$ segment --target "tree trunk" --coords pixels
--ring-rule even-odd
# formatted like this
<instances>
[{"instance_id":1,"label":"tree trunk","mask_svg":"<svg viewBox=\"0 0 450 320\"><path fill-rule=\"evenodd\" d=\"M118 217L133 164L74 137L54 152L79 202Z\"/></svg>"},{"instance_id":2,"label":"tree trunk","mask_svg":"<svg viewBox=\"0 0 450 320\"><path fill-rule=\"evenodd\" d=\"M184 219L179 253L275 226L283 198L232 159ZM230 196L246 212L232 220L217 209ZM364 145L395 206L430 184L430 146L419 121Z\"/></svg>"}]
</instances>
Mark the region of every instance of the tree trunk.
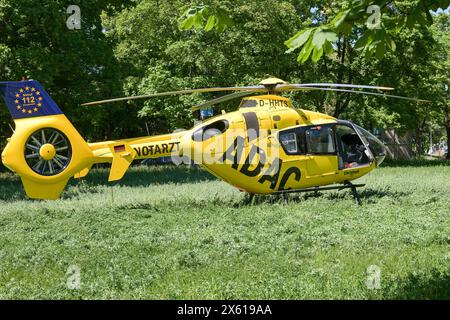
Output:
<instances>
[{"instance_id":1,"label":"tree trunk","mask_svg":"<svg viewBox=\"0 0 450 320\"><path fill-rule=\"evenodd\" d=\"M352 83L353 79L353 74L351 66L352 60L352 48L350 44L348 39L344 36L339 38L338 47L338 59L339 63L338 72L337 76L336 83ZM339 117L347 108L352 98L351 93L342 93L336 92L336 98L335 109L333 115L336 118L340 118ZM343 78L347 77L347 79Z\"/></svg>"},{"instance_id":2,"label":"tree trunk","mask_svg":"<svg viewBox=\"0 0 450 320\"><path fill-rule=\"evenodd\" d=\"M450 125L449 123L446 127L447 139L447 154L446 159L449 160L450 160L450 152L448 152L448 148L450 145Z\"/></svg>"},{"instance_id":3,"label":"tree trunk","mask_svg":"<svg viewBox=\"0 0 450 320\"><path fill-rule=\"evenodd\" d=\"M343 36L339 38L338 43L338 57L339 63L338 70L337 79L336 83L342 83L344 75L345 67L346 44L346 40L344 36ZM342 95L338 92L336 92L336 98L335 109L333 115L334 117L338 117L340 114L342 110Z\"/></svg>"},{"instance_id":4,"label":"tree trunk","mask_svg":"<svg viewBox=\"0 0 450 320\"><path fill-rule=\"evenodd\" d=\"M415 135L416 143L417 147L416 152L417 153L416 156L420 156L423 155L424 152L423 147L422 135L421 131L419 127L416 127L416 131Z\"/></svg>"}]
</instances>

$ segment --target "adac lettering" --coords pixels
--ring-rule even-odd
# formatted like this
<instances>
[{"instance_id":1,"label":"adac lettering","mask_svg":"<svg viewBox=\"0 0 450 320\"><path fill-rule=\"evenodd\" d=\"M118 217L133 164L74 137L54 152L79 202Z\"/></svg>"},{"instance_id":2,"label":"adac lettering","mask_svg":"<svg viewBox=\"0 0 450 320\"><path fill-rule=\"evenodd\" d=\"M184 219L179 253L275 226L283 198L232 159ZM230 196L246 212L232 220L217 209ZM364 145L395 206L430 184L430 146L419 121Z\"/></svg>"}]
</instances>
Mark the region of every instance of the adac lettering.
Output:
<instances>
[{"instance_id":1,"label":"adac lettering","mask_svg":"<svg viewBox=\"0 0 450 320\"><path fill-rule=\"evenodd\" d=\"M256 177L261 174L263 167L267 160L267 157L264 151L256 145L252 145L248 155L240 169L239 168L240 160L242 156L245 143L245 138L238 136L224 154L220 160L224 163L227 159L232 162L232 168L249 177ZM282 159L276 158L265 172L263 172L261 177L258 181L258 183L263 184L269 181L271 190L275 190L277 184L280 179L280 174L283 162ZM295 167L292 167L287 169L281 178L280 184L277 190L286 190L285 186L287 182L292 176L298 183L301 178L301 172L299 168ZM258 164L252 169L250 169L252 163L257 154L259 158Z\"/></svg>"},{"instance_id":2,"label":"adac lettering","mask_svg":"<svg viewBox=\"0 0 450 320\"><path fill-rule=\"evenodd\" d=\"M135 147L134 149L139 157L144 157L148 156L157 155L168 154L174 151L178 151L180 142L173 142L175 143L159 144L151 145L140 147Z\"/></svg>"}]
</instances>

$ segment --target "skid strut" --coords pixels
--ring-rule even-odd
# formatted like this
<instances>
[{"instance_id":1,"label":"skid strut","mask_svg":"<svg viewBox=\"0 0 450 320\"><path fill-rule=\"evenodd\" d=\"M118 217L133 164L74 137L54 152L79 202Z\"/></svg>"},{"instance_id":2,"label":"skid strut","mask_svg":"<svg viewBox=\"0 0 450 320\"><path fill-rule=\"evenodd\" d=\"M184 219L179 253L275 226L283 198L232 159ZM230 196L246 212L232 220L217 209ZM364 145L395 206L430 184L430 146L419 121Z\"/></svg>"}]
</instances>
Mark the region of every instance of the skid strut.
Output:
<instances>
[{"instance_id":1,"label":"skid strut","mask_svg":"<svg viewBox=\"0 0 450 320\"><path fill-rule=\"evenodd\" d=\"M245 198L244 200L244 204L249 205L253 204L253 202L255 195L254 193L247 193Z\"/></svg>"},{"instance_id":2,"label":"skid strut","mask_svg":"<svg viewBox=\"0 0 450 320\"><path fill-rule=\"evenodd\" d=\"M366 185L364 184L352 184L351 182L347 181L342 185L333 186L325 187L318 187L301 189L293 190L285 190L276 192L275 194L283 195L291 193L297 193L312 192L316 193L320 191L335 190L342 191L340 190L347 189L351 189L353 197L354 197L356 204L361 205L362 205L362 201L358 193L357 188L363 187Z\"/></svg>"}]
</instances>

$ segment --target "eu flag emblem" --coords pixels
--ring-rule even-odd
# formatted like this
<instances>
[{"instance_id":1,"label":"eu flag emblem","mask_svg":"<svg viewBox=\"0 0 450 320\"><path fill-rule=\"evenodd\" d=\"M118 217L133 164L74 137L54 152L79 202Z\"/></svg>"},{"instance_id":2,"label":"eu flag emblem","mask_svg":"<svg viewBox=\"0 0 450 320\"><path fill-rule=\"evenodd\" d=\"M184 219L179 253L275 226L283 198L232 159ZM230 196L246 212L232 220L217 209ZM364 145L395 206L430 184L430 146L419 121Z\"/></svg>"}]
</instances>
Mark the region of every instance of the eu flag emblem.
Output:
<instances>
[{"instance_id":1,"label":"eu flag emblem","mask_svg":"<svg viewBox=\"0 0 450 320\"><path fill-rule=\"evenodd\" d=\"M0 82L0 92L8 108L13 119L18 119L32 117L62 114L62 112L57 105L44 89L38 81L34 80L27 80L29 81L5 82Z\"/></svg>"}]
</instances>

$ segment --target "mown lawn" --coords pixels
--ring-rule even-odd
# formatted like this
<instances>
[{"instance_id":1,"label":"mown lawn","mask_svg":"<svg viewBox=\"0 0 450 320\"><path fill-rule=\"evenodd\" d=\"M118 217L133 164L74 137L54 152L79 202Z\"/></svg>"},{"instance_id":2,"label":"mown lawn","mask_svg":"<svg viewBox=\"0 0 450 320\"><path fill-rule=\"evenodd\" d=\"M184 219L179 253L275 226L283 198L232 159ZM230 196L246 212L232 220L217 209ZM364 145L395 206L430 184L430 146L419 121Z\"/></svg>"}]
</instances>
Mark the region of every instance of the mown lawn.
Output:
<instances>
[{"instance_id":1,"label":"mown lawn","mask_svg":"<svg viewBox=\"0 0 450 320\"><path fill-rule=\"evenodd\" d=\"M282 199L260 198L255 205L244 205L243 194L199 169L169 167L133 168L119 184L107 185L107 171L98 169L82 182L73 182L59 201L30 201L25 198L18 179L10 174L0 174L0 298L107 299L111 298L164 299L368 299L401 298L450 299L450 166L429 166L425 167L383 167L361 180L369 185L361 190L364 206L357 207L348 191L326 192L321 195L292 196L286 204ZM368 289L367 284L367 268L373 264L381 269L381 289ZM75 265L80 269L81 285L80 290L69 290L66 285L68 268Z\"/></svg>"}]
</instances>

